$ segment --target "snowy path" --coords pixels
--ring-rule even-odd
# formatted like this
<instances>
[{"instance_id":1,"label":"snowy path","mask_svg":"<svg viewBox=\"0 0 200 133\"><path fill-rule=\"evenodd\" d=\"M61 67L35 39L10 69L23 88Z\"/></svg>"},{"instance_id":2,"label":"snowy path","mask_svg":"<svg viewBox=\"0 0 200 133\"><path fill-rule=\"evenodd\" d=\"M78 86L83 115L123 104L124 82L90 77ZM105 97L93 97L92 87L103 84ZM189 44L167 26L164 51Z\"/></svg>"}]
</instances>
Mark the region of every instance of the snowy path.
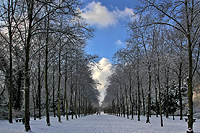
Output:
<instances>
[{"instance_id":1,"label":"snowy path","mask_svg":"<svg viewBox=\"0 0 200 133\"><path fill-rule=\"evenodd\" d=\"M66 121L65 118L62 118L62 123L58 123L56 118L51 117L51 125L50 127L46 126L45 119L39 120L33 121L35 120L31 120L31 128L33 133L183 133L186 131L187 127L187 123L179 120L178 116L174 122L171 117L168 119L164 118L164 127L160 127L160 119L155 117L156 116L152 116L151 121L151 123L147 124L145 122L146 118L142 116L141 117L141 121L137 121L135 115L135 120L131 120L123 117L112 116L110 115L106 115L102 114L104 115L96 115L88 116L72 120ZM24 133L24 127L21 123L17 123L9 124L8 121L0 121L0 133ZM197 120L194 125L194 127L195 133L200 133L200 120Z\"/></svg>"}]
</instances>

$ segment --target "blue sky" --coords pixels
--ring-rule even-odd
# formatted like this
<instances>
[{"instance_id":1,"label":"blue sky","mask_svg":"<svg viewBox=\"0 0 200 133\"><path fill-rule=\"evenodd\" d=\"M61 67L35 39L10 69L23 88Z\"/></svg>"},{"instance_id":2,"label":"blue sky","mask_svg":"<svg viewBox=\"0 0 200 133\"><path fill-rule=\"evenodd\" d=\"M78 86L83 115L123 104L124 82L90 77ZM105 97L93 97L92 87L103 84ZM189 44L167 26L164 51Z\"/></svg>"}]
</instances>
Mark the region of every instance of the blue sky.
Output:
<instances>
[{"instance_id":1,"label":"blue sky","mask_svg":"<svg viewBox=\"0 0 200 133\"><path fill-rule=\"evenodd\" d=\"M97 1L91 0L82 0L83 4L84 3L81 9L83 18L85 18L87 22L91 24L91 27L95 29L94 36L88 43L89 43L86 50L89 54L96 54L100 56L99 66L103 69L101 71L95 66L92 67L93 71L93 78L101 83L97 88L99 90L100 94L100 104L103 100L105 95L107 83L107 77L111 75L112 73L111 69L112 67L112 58L115 52L119 49L125 47L125 41L127 37L126 29L125 27L128 21L135 19L131 16L134 15L134 10L133 10L136 3L136 0L101 0Z\"/></svg>"},{"instance_id":2,"label":"blue sky","mask_svg":"<svg viewBox=\"0 0 200 133\"><path fill-rule=\"evenodd\" d=\"M114 53L120 48L124 47L125 45L125 40L127 36L125 26L127 22L131 19L131 15L135 14L133 10L136 3L136 0L101 0L97 1L91 0L82 0L83 4L82 9L81 9L84 15L83 16L91 25L91 27L95 29L94 36L89 42L89 44L86 49L88 53L93 54L98 54L102 59L103 57L109 59L112 63L112 58Z\"/></svg>"}]
</instances>

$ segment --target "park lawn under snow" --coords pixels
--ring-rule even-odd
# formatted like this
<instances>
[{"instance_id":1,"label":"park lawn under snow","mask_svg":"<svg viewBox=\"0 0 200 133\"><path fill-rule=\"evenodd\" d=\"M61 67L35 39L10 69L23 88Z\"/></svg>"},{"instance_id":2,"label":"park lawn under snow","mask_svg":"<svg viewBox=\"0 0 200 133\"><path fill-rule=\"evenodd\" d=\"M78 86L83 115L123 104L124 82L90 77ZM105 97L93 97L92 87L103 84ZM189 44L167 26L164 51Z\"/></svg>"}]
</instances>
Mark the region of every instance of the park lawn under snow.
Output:
<instances>
[{"instance_id":1,"label":"park lawn under snow","mask_svg":"<svg viewBox=\"0 0 200 133\"><path fill-rule=\"evenodd\" d=\"M137 116L133 116L136 119L132 120L122 117L113 116L111 115L102 114L100 115L92 115L71 120L67 121L65 117L62 117L62 123L58 123L57 118L51 117L50 118L51 122L51 126L46 126L45 117L44 117L40 120L36 120L36 121L31 118L30 124L31 128L31 132L36 133L182 133L186 132L187 128L187 123L183 120L179 121L179 117L175 117L175 120L172 120L172 116L167 119L163 116L164 122L164 127L160 127L160 118L157 118L154 116L151 117L151 123L145 123L146 119L146 117L141 116L141 121L137 121ZM13 119L13 123L11 124L8 123L8 120L1 120L0 123L0 133L24 133L24 126L21 122L16 123ZM200 119L197 119L195 123L194 124L194 129L195 133L200 133Z\"/></svg>"}]
</instances>

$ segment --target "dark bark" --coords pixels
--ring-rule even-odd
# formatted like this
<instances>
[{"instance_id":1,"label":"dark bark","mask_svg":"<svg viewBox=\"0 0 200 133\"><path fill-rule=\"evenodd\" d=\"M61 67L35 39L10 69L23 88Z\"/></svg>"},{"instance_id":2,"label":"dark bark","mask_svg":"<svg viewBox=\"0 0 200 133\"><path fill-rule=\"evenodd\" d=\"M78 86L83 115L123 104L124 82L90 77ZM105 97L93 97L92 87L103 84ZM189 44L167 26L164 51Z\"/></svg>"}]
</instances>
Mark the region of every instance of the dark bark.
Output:
<instances>
[{"instance_id":1,"label":"dark bark","mask_svg":"<svg viewBox=\"0 0 200 133\"><path fill-rule=\"evenodd\" d=\"M137 75L138 85L138 121L140 121L140 108L141 104L140 97L140 86L139 75L139 71L137 71Z\"/></svg>"},{"instance_id":2,"label":"dark bark","mask_svg":"<svg viewBox=\"0 0 200 133\"><path fill-rule=\"evenodd\" d=\"M41 57L40 52L39 50L39 54L38 67L38 102L39 116L38 116L40 120L41 118L41 84L40 71L40 59ZM40 46L39 44L39 48L40 50Z\"/></svg>"},{"instance_id":3,"label":"dark bark","mask_svg":"<svg viewBox=\"0 0 200 133\"><path fill-rule=\"evenodd\" d=\"M48 80L47 82L48 78L48 47L49 39L49 35L48 31L49 33L49 27L48 29L49 25L49 16L46 17L48 18L45 18L46 23L44 24L47 26L45 26L47 30L46 37L46 44L45 48L46 46L45 53L45 88L46 100L45 98L46 102L45 106L46 110L46 118L47 126L50 126L49 110L49 99L48 95L49 97L48 86L48 82L47 84ZM46 11L48 10L46 5Z\"/></svg>"},{"instance_id":4,"label":"dark bark","mask_svg":"<svg viewBox=\"0 0 200 133\"><path fill-rule=\"evenodd\" d=\"M26 41L25 50L25 77L24 81L25 85L24 84L25 88L25 130L27 133L30 129L31 130L29 121L30 121L29 104L29 93L30 81L29 72L30 74L29 69L29 56L31 55L29 55L31 44L30 45L31 39L32 26L33 18L33 13L34 1L30 0L25 1L27 2L27 6L28 20L28 33Z\"/></svg>"},{"instance_id":5,"label":"dark bark","mask_svg":"<svg viewBox=\"0 0 200 133\"><path fill-rule=\"evenodd\" d=\"M149 118L151 115L151 73L150 72L151 68L150 63L148 67L149 75L149 84L148 97L148 108L147 112L148 110L147 114L147 118L146 123L150 123L150 118Z\"/></svg>"},{"instance_id":6,"label":"dark bark","mask_svg":"<svg viewBox=\"0 0 200 133\"><path fill-rule=\"evenodd\" d=\"M58 92L57 97L58 106L57 111L58 122L62 123L61 122L60 109L60 91L61 77L61 43L60 41L59 51L59 55L58 59L59 57L58 64L58 89L57 94Z\"/></svg>"},{"instance_id":7,"label":"dark bark","mask_svg":"<svg viewBox=\"0 0 200 133\"><path fill-rule=\"evenodd\" d=\"M191 8L188 6L189 4L187 0L185 0L185 6L186 18L187 28L187 32L188 34L186 35L188 42L188 53L189 65L188 76L189 76L187 80L188 86L188 99L189 107L188 114L189 112L188 118L189 122L188 120L188 129L193 129L193 88L192 84L193 76L193 65L192 60L193 62L192 53L192 47L191 30L192 24L190 22L190 19L193 19L193 14L194 0L192 0L192 8ZM191 15L192 17L189 16L189 12L193 13ZM187 10L190 8L190 11ZM192 23L194 21L192 20L191 20Z\"/></svg>"},{"instance_id":8,"label":"dark bark","mask_svg":"<svg viewBox=\"0 0 200 133\"><path fill-rule=\"evenodd\" d=\"M180 109L180 120L182 120L183 119L182 114L182 100L181 87L182 73L182 62L180 62L179 73L178 79L179 81L178 90L179 88L179 95Z\"/></svg>"},{"instance_id":9,"label":"dark bark","mask_svg":"<svg viewBox=\"0 0 200 133\"><path fill-rule=\"evenodd\" d=\"M55 107L55 67L53 63L53 86L52 84L53 88L53 107L54 117L56 117L56 113L54 112L56 112Z\"/></svg>"},{"instance_id":10,"label":"dark bark","mask_svg":"<svg viewBox=\"0 0 200 133\"><path fill-rule=\"evenodd\" d=\"M65 75L65 90L64 94L65 106L64 104L65 108L66 116L66 120L69 120L68 115L68 107L67 94L67 68L66 68L65 72L66 70ZM66 64L65 67L67 67L67 66ZM67 63L67 58L66 61Z\"/></svg>"},{"instance_id":11,"label":"dark bark","mask_svg":"<svg viewBox=\"0 0 200 133\"><path fill-rule=\"evenodd\" d=\"M166 114L166 118L168 118L169 114L169 93L168 95L169 91L169 73L168 75L169 71L167 69L166 72L166 80L167 94L167 101Z\"/></svg>"},{"instance_id":12,"label":"dark bark","mask_svg":"<svg viewBox=\"0 0 200 133\"><path fill-rule=\"evenodd\" d=\"M162 113L161 100L161 95L160 97L161 93L160 95L161 91L160 80L160 73L159 75L160 71L159 73L160 69L159 58L158 56L158 74L157 78L159 91L159 108L161 123L161 127L163 127L163 122Z\"/></svg>"},{"instance_id":13,"label":"dark bark","mask_svg":"<svg viewBox=\"0 0 200 133\"><path fill-rule=\"evenodd\" d=\"M142 89L142 93L143 105L143 115L144 117L146 113L145 112L145 100L143 88Z\"/></svg>"},{"instance_id":14,"label":"dark bark","mask_svg":"<svg viewBox=\"0 0 200 133\"><path fill-rule=\"evenodd\" d=\"M8 25L9 37L9 47L10 63L10 68L9 73L10 71L9 84L9 123L13 123L12 118L12 108L13 102L12 104L13 99L12 101L13 97L13 93L12 78L13 78L12 75L12 18L11 18L12 16L14 11L13 10L10 12L13 2L13 1L8 0L8 17L7 15L8 19L8 21L9 27Z\"/></svg>"}]
</instances>

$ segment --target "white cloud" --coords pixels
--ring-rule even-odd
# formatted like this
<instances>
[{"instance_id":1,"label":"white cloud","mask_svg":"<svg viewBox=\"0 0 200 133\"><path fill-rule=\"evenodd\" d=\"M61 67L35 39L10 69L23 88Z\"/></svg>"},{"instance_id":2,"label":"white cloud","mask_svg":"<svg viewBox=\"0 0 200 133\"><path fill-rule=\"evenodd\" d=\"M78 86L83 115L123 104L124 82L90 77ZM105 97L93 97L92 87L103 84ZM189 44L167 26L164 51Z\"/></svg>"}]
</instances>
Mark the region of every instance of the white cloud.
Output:
<instances>
[{"instance_id":1,"label":"white cloud","mask_svg":"<svg viewBox=\"0 0 200 133\"><path fill-rule=\"evenodd\" d=\"M106 58L102 58L98 63L99 67L103 70L99 70L96 66L91 66L93 71L93 79L97 80L99 81L101 85L98 85L97 89L98 89L101 95L100 98L100 102L102 102L104 98L106 89L106 87L105 87L107 83L107 77L111 75L112 73L111 69L112 65L110 61L108 61L110 60Z\"/></svg>"},{"instance_id":2,"label":"white cloud","mask_svg":"<svg viewBox=\"0 0 200 133\"><path fill-rule=\"evenodd\" d=\"M114 43L117 45L122 45L123 44L121 40L118 40Z\"/></svg>"},{"instance_id":3,"label":"white cloud","mask_svg":"<svg viewBox=\"0 0 200 133\"><path fill-rule=\"evenodd\" d=\"M107 27L113 25L115 25L121 19L131 18L131 14L132 15L134 14L133 9L127 8L127 7L122 11L121 11L117 8L116 7L114 11L109 11L107 7L103 6L102 6L100 2L97 2L93 1L93 2L88 4L83 10L82 8L82 14L83 18L84 18L91 24L96 25L100 27Z\"/></svg>"}]
</instances>

